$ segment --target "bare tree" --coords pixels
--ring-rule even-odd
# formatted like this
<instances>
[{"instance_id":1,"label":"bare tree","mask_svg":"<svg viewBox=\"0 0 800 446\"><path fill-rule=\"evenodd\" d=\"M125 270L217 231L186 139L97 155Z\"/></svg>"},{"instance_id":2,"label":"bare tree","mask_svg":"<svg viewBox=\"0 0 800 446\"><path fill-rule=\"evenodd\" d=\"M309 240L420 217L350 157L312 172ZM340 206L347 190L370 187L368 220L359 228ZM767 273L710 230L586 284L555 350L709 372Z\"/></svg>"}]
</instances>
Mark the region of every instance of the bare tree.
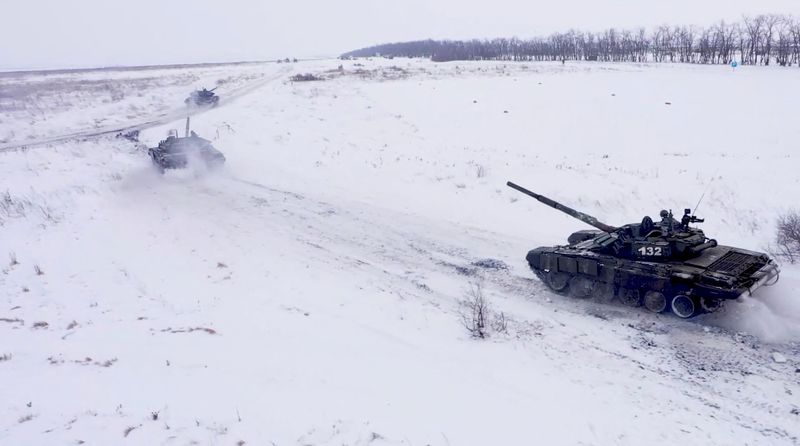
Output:
<instances>
[{"instance_id":1,"label":"bare tree","mask_svg":"<svg viewBox=\"0 0 800 446\"><path fill-rule=\"evenodd\" d=\"M771 57L774 37L775 33L779 26L784 20L783 16L775 14L770 14L763 17L763 43L764 47L762 57L762 63L765 65L769 65Z\"/></svg>"},{"instance_id":2,"label":"bare tree","mask_svg":"<svg viewBox=\"0 0 800 446\"><path fill-rule=\"evenodd\" d=\"M765 17L764 15L759 15L754 17L746 16L743 18L744 28L746 30L748 39L748 47L747 56L742 56L742 63L757 64L759 55L762 51L762 40Z\"/></svg>"},{"instance_id":3,"label":"bare tree","mask_svg":"<svg viewBox=\"0 0 800 446\"><path fill-rule=\"evenodd\" d=\"M786 16L781 16L776 28L775 33L777 37L775 43L776 63L783 67L791 64L791 59L793 55L792 42L793 44L792 33L791 34L793 22L791 18Z\"/></svg>"},{"instance_id":4,"label":"bare tree","mask_svg":"<svg viewBox=\"0 0 800 446\"><path fill-rule=\"evenodd\" d=\"M800 213L793 211L778 217L777 226L776 243L778 247L778 255L787 259L791 263L795 263L800 257Z\"/></svg>"},{"instance_id":5,"label":"bare tree","mask_svg":"<svg viewBox=\"0 0 800 446\"><path fill-rule=\"evenodd\" d=\"M725 25L727 24L723 20L714 28L714 46L716 53L715 57L712 59L712 63L717 63L728 64L733 60L735 51L736 37L739 31L738 23L732 26Z\"/></svg>"},{"instance_id":6,"label":"bare tree","mask_svg":"<svg viewBox=\"0 0 800 446\"><path fill-rule=\"evenodd\" d=\"M470 285L466 298L463 304L464 307L461 314L462 324L474 338L484 339L489 336L490 332L503 333L507 332L507 321L504 313L500 312L495 312L491 309L488 301L484 295L481 285L478 283Z\"/></svg>"},{"instance_id":7,"label":"bare tree","mask_svg":"<svg viewBox=\"0 0 800 446\"><path fill-rule=\"evenodd\" d=\"M465 302L466 309L462 314L462 323L474 338L484 339L488 334L488 324L489 312L488 303L483 294L481 284L472 284L468 292L467 299Z\"/></svg>"},{"instance_id":8,"label":"bare tree","mask_svg":"<svg viewBox=\"0 0 800 446\"><path fill-rule=\"evenodd\" d=\"M790 37L791 35L792 56L792 60L789 64L796 63L800 66L800 19L790 19L790 22L788 26Z\"/></svg>"},{"instance_id":9,"label":"bare tree","mask_svg":"<svg viewBox=\"0 0 800 446\"><path fill-rule=\"evenodd\" d=\"M680 28L676 27L673 32L677 49L679 62L684 63L688 63L693 62L694 51L695 31L692 27L685 26Z\"/></svg>"},{"instance_id":10,"label":"bare tree","mask_svg":"<svg viewBox=\"0 0 800 446\"><path fill-rule=\"evenodd\" d=\"M735 28L737 44L739 51L740 63L745 64L746 62L746 51L748 40L748 35L745 27L741 24L737 24Z\"/></svg>"}]
</instances>

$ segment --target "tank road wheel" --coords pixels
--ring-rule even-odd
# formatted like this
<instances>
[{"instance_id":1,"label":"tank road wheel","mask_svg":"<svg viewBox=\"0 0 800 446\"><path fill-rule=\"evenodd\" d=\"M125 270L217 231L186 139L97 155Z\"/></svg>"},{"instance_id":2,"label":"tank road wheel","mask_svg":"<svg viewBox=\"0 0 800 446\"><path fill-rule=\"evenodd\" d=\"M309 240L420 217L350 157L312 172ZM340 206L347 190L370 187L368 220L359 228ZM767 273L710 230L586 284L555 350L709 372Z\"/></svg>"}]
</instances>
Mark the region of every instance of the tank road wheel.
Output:
<instances>
[{"instance_id":1,"label":"tank road wheel","mask_svg":"<svg viewBox=\"0 0 800 446\"><path fill-rule=\"evenodd\" d=\"M660 313L667 309L667 300L664 294L660 292L651 290L645 293L644 298L644 306L650 311L654 313Z\"/></svg>"},{"instance_id":2,"label":"tank road wheel","mask_svg":"<svg viewBox=\"0 0 800 446\"><path fill-rule=\"evenodd\" d=\"M585 277L575 276L570 279L569 284L570 294L574 297L584 299L582 298L587 298L593 295L597 286L597 282Z\"/></svg>"},{"instance_id":3,"label":"tank road wheel","mask_svg":"<svg viewBox=\"0 0 800 446\"><path fill-rule=\"evenodd\" d=\"M640 290L634 289L620 288L618 295L619 300L626 306L635 307L641 306L642 302Z\"/></svg>"},{"instance_id":4,"label":"tank road wheel","mask_svg":"<svg viewBox=\"0 0 800 446\"><path fill-rule=\"evenodd\" d=\"M571 276L565 273L549 272L547 276L546 284L554 291L559 292L564 292L568 289L570 281Z\"/></svg>"},{"instance_id":5,"label":"tank road wheel","mask_svg":"<svg viewBox=\"0 0 800 446\"><path fill-rule=\"evenodd\" d=\"M692 317L696 314L697 306L692 298L685 295L679 294L672 299L671 307L673 312L679 317L684 319Z\"/></svg>"},{"instance_id":6,"label":"tank road wheel","mask_svg":"<svg viewBox=\"0 0 800 446\"><path fill-rule=\"evenodd\" d=\"M614 289L612 284L597 281L595 284L593 290L593 298L600 303L607 304L611 303L614 299Z\"/></svg>"},{"instance_id":7,"label":"tank road wheel","mask_svg":"<svg viewBox=\"0 0 800 446\"><path fill-rule=\"evenodd\" d=\"M723 303L722 299L717 299L704 297L700 297L700 306L704 311L709 313L714 312L718 310L722 307Z\"/></svg>"}]
</instances>

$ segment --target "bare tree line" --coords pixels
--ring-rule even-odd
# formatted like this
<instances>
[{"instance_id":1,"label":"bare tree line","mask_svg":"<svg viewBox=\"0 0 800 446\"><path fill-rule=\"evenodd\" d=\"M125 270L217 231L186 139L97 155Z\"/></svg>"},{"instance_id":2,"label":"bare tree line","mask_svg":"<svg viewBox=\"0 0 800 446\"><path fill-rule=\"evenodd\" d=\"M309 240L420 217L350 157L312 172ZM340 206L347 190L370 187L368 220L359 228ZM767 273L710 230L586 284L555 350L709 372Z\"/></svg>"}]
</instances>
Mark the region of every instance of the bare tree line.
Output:
<instances>
[{"instance_id":1,"label":"bare tree line","mask_svg":"<svg viewBox=\"0 0 800 446\"><path fill-rule=\"evenodd\" d=\"M748 65L769 65L773 63L783 66L800 65L800 20L788 15L767 14L754 16L744 16L741 22L729 24L723 21L709 27L663 25L649 31L644 28L633 30L619 30L611 28L601 32L587 32L574 30L534 39L500 38L488 40L425 40L377 45L343 54L342 58L375 56L396 57L428 57L435 61L475 60L536 61L587 60L629 62L670 62L716 64L728 64L734 61Z\"/></svg>"}]
</instances>

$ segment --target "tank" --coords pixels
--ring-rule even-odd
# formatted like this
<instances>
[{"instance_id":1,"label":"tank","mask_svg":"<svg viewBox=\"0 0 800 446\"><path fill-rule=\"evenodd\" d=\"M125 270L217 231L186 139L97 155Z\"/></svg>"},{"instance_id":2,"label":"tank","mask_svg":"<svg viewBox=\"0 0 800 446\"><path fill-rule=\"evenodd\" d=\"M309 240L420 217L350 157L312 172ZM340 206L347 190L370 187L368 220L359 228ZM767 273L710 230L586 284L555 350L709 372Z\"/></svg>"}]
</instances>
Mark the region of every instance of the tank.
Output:
<instances>
[{"instance_id":1,"label":"tank","mask_svg":"<svg viewBox=\"0 0 800 446\"><path fill-rule=\"evenodd\" d=\"M718 309L724 301L751 294L761 286L774 284L778 279L780 271L778 265L767 254L719 244L693 225L704 221L692 214L691 209L685 209L680 221L674 218L671 211L662 210L658 222L646 215L641 222L615 226L600 222L595 218L508 181L508 186L595 228L591 230L582 230L569 235L566 245L536 248L529 251L526 259L532 271L553 291L578 297L603 296L614 298L631 307L644 306L647 310L657 313L670 311L682 319Z\"/></svg>"},{"instance_id":2,"label":"tank","mask_svg":"<svg viewBox=\"0 0 800 446\"><path fill-rule=\"evenodd\" d=\"M210 90L204 88L200 90L193 91L190 96L185 99L185 103L189 106L204 106L209 105L213 107L217 105L219 101L219 97L214 92L217 87Z\"/></svg>"},{"instance_id":3,"label":"tank","mask_svg":"<svg viewBox=\"0 0 800 446\"><path fill-rule=\"evenodd\" d=\"M189 118L187 118L185 137L177 137L177 130L171 130L167 138L159 142L157 147L148 149L148 153L155 167L162 174L168 169L179 169L184 168L191 162L198 162L209 168L220 167L226 160L224 155L212 146L211 142L199 136L189 129Z\"/></svg>"}]
</instances>

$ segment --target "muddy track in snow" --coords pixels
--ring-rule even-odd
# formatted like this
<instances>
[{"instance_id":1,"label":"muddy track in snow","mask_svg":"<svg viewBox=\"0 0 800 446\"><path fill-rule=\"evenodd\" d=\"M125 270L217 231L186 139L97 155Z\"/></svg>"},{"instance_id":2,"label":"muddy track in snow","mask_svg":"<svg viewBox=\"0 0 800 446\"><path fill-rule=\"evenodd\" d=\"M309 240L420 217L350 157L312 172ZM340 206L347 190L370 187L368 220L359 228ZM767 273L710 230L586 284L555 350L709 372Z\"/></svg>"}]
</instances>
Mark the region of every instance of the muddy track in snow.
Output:
<instances>
[{"instance_id":1,"label":"muddy track in snow","mask_svg":"<svg viewBox=\"0 0 800 446\"><path fill-rule=\"evenodd\" d=\"M187 117L197 115L223 107L244 96L273 82L286 75L288 69L281 69L278 73L250 83L225 93L225 97L221 97L218 105L214 107L185 107L177 108L154 117L132 121L127 123L90 129L20 142L13 142L0 144L0 153L25 148L31 148L47 146L51 144L75 140L88 140L124 132L139 130L143 130L161 125Z\"/></svg>"},{"instance_id":2,"label":"muddy track in snow","mask_svg":"<svg viewBox=\"0 0 800 446\"><path fill-rule=\"evenodd\" d=\"M471 281L479 281L522 299L531 300L572 313L636 327L652 326L661 328L648 330L664 335L672 331L700 337L723 337L737 344L745 343L758 349L761 343L757 338L719 326L714 318L726 316L725 307L720 313L683 320L669 313L653 314L642 308L630 308L615 299L604 297L577 298L553 293L532 274L526 276L512 270L506 262L518 260L524 264L524 259L499 259L485 258L469 247L475 245L514 244L499 235L473 228L467 229L471 245L460 246L450 235L453 229L432 221L422 221L417 217L384 209L375 210L369 205L359 203L345 204L332 202L250 181L229 177L228 179L253 190L253 195L267 194L281 196L281 218L293 216L303 221L304 241L321 245L333 245L328 250L336 252L335 244L357 247L366 257L354 263L366 265L376 257L400 264L406 269L418 271L421 278L428 271L463 277L465 284ZM792 354L797 352L798 345L793 342L769 344ZM524 254L526 246L519 246L520 253ZM371 228L380 227L382 231L375 233ZM527 264L523 272L528 273Z\"/></svg>"}]
</instances>

